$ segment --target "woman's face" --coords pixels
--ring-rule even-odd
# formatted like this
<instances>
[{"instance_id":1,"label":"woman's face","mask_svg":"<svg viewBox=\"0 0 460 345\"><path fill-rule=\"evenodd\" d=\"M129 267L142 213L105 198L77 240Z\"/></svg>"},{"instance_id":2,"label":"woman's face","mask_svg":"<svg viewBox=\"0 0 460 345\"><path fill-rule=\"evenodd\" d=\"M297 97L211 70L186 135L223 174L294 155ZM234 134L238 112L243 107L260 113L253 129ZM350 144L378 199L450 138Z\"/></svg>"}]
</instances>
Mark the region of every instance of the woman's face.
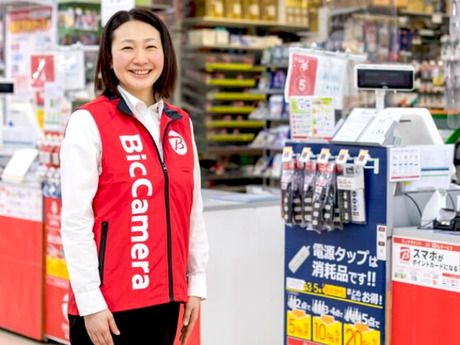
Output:
<instances>
[{"instance_id":1,"label":"woman's face","mask_svg":"<svg viewBox=\"0 0 460 345\"><path fill-rule=\"evenodd\" d=\"M114 31L111 49L112 57L112 68L122 87L131 94L149 104L153 103L153 95L152 86L158 79L162 72L164 64L164 54L159 31L149 24L139 21L130 21L123 24Z\"/></svg>"}]
</instances>

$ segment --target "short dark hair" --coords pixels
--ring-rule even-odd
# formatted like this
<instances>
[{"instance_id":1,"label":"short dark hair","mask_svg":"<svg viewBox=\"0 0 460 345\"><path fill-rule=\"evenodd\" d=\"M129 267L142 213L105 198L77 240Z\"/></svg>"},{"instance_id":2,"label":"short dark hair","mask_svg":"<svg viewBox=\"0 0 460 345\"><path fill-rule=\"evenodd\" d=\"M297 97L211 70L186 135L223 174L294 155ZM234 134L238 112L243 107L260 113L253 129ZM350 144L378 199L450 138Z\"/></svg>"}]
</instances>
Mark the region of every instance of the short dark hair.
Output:
<instances>
[{"instance_id":1,"label":"short dark hair","mask_svg":"<svg viewBox=\"0 0 460 345\"><path fill-rule=\"evenodd\" d=\"M114 31L123 24L130 21L140 21L149 24L159 31L165 60L163 70L159 78L152 87L152 92L162 98L169 98L174 90L177 74L177 68L176 55L170 34L164 22L151 10L143 8L135 8L128 11L123 10L115 13L108 21L103 30L100 43L95 75L95 87L96 91L101 90L119 95L117 88L119 81L111 67L112 63L112 58L111 49Z\"/></svg>"}]
</instances>

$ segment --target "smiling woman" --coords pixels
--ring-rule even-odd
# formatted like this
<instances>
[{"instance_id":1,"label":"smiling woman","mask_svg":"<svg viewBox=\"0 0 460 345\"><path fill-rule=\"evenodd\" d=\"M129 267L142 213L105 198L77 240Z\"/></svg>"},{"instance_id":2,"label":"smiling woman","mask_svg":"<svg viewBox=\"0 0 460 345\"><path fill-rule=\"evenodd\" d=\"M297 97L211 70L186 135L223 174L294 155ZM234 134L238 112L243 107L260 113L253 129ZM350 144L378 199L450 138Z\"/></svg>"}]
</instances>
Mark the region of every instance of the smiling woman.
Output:
<instances>
[{"instance_id":1,"label":"smiling woman","mask_svg":"<svg viewBox=\"0 0 460 345\"><path fill-rule=\"evenodd\" d=\"M114 36L112 46L112 67L120 85L127 91L147 104L153 104L155 100L153 99L152 87L159 78L163 70L164 60L163 49L159 32L153 27L148 24L138 21L131 21L124 24L114 31Z\"/></svg>"},{"instance_id":2,"label":"smiling woman","mask_svg":"<svg viewBox=\"0 0 460 345\"><path fill-rule=\"evenodd\" d=\"M103 94L74 112L69 121L61 148L62 222L62 238L71 285L69 300L70 344L91 345L173 344L178 323L180 303L185 305L181 327L180 342L185 344L197 320L201 302L206 296L205 271L208 253L207 237L203 221L199 163L190 117L182 110L166 102L173 92L177 71L176 58L170 35L165 25L152 11L145 9L135 9L128 11L119 11L109 20L103 31L96 70L96 86Z\"/></svg>"}]
</instances>

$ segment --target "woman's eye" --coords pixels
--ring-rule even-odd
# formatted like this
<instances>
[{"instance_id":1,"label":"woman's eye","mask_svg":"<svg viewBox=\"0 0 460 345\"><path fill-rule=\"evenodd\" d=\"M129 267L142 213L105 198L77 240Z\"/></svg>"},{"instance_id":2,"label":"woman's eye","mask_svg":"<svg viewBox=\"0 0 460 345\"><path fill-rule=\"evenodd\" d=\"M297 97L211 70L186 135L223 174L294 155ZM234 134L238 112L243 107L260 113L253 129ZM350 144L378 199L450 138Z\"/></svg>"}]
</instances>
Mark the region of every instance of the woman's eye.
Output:
<instances>
[{"instance_id":1,"label":"woman's eye","mask_svg":"<svg viewBox=\"0 0 460 345\"><path fill-rule=\"evenodd\" d=\"M122 50L132 50L132 47L131 47L125 46L127 47L122 47Z\"/></svg>"},{"instance_id":2,"label":"woman's eye","mask_svg":"<svg viewBox=\"0 0 460 345\"><path fill-rule=\"evenodd\" d=\"M148 47L147 45L147 49L154 49L157 47L153 45L149 45Z\"/></svg>"}]
</instances>

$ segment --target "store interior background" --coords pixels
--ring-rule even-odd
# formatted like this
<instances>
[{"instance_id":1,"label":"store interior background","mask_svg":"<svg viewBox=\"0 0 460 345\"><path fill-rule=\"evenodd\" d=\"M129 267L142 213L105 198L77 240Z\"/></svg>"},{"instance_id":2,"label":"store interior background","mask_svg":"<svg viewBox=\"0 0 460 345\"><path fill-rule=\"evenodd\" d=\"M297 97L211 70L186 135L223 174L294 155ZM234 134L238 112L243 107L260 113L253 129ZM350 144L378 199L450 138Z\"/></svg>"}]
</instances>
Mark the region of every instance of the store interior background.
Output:
<instances>
[{"instance_id":1,"label":"store interior background","mask_svg":"<svg viewBox=\"0 0 460 345\"><path fill-rule=\"evenodd\" d=\"M421 107L429 109L445 143L456 145L454 163L460 165L460 20L456 0L164 0L135 0L135 6L152 8L162 16L170 29L175 44L180 70L178 83L171 102L185 109L192 117L202 170L202 184L206 191L207 223L211 245L210 277L217 277L210 282L210 294L201 321L202 339L218 339L222 325L237 330L227 344L281 344L283 328L283 223L280 214L280 185L283 148L290 135L289 107L284 98L290 47L309 48L317 54L357 57L356 62L413 64L415 71L414 91L386 94L386 105L397 107ZM17 206L30 209L46 206L40 198L60 198L58 149L66 123L73 109L94 98L94 69L104 13L101 9L101 1L83 0L0 0L0 77L14 82L14 95L0 88L0 108L2 128L0 135L0 174L15 152L23 148L37 148L38 155L18 181L7 182L42 187L41 191L19 190L31 197ZM36 275L24 284L39 284L45 270L59 280L68 278L61 253L55 258L43 252L36 244L22 248L30 253L31 266L22 273ZM354 108L375 107L374 92L356 91L351 69L339 96L343 105L335 111L336 120L345 119ZM43 290L31 288L38 296L27 322L37 324L38 330L12 330L31 338L40 338L46 327L46 303ZM0 333L0 345L21 344L13 335ZM42 220L38 228L28 224L39 244L44 241ZM0 282L6 282L13 273L0 263ZM2 194L0 185L0 213L13 207ZM36 220L42 216L41 208L38 214L26 214L26 218ZM0 220L0 237L10 224ZM39 14L40 19L30 19L30 11ZM28 297L19 303L27 308ZM12 328L0 322L0 328ZM208 315L222 315L219 320Z\"/></svg>"}]
</instances>

